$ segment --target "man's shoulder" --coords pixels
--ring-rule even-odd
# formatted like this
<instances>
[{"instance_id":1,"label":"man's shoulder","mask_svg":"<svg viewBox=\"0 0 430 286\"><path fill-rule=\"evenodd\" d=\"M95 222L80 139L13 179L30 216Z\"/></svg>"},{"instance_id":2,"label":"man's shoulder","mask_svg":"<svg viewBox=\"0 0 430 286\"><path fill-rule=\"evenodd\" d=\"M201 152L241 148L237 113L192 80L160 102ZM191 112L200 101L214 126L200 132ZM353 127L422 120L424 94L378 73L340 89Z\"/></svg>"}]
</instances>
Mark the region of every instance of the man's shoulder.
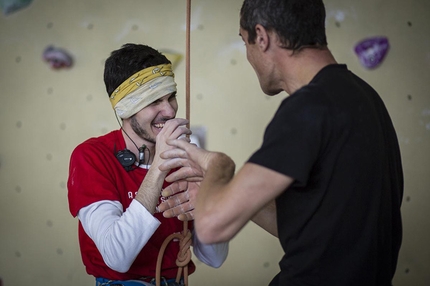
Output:
<instances>
[{"instance_id":1,"label":"man's shoulder","mask_svg":"<svg viewBox=\"0 0 430 286\"><path fill-rule=\"evenodd\" d=\"M97 151L96 150L102 151L106 149L106 148L110 149L115 148L118 143L116 143L118 136L118 132L120 132L119 130L115 130L103 135L97 137L93 137L89 138L76 146L74 150L74 153L79 152L85 152L91 150ZM117 149L121 148L118 145Z\"/></svg>"},{"instance_id":2,"label":"man's shoulder","mask_svg":"<svg viewBox=\"0 0 430 286\"><path fill-rule=\"evenodd\" d=\"M317 84L309 84L304 86L283 100L280 106L280 109L286 110L289 112L297 112L309 110L318 111L318 113L322 111L330 105L330 101L326 95L326 90Z\"/></svg>"}]
</instances>

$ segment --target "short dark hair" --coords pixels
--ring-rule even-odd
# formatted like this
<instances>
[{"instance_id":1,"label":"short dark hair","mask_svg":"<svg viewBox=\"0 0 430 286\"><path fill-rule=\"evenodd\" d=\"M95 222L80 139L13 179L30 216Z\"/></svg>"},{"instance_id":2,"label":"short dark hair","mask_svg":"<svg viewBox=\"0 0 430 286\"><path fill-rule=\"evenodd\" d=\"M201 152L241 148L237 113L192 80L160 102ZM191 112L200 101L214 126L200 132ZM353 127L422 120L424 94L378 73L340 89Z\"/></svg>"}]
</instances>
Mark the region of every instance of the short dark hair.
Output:
<instances>
[{"instance_id":1,"label":"short dark hair","mask_svg":"<svg viewBox=\"0 0 430 286\"><path fill-rule=\"evenodd\" d=\"M127 43L117 50L113 51L105 63L104 76L104 81L108 95L110 96L115 89L128 78L140 70L153 66L172 63L162 54L153 48L146 45Z\"/></svg>"},{"instance_id":2,"label":"short dark hair","mask_svg":"<svg viewBox=\"0 0 430 286\"><path fill-rule=\"evenodd\" d=\"M322 0L244 0L240 13L240 27L248 32L248 40L251 44L255 44L256 35L255 26L260 23L264 28L277 34L284 48L298 51L305 47L327 48L327 43L325 29L325 8Z\"/></svg>"}]
</instances>

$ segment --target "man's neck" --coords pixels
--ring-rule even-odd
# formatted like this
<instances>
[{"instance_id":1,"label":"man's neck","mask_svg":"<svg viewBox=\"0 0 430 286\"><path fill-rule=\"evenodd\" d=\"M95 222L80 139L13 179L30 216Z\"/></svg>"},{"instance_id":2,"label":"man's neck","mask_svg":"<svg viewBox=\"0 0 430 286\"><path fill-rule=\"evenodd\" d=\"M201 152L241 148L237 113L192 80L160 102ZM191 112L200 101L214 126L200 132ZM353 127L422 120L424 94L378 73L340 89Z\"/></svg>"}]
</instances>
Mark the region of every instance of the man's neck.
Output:
<instances>
[{"instance_id":1,"label":"man's neck","mask_svg":"<svg viewBox=\"0 0 430 286\"><path fill-rule=\"evenodd\" d=\"M151 164L155 155L155 144L144 140L137 136L133 131L127 130L123 127L121 130L122 135L125 142L126 148L132 152L136 156L136 160L139 161L141 150L139 150L140 148L144 146L143 151L144 156L144 160L143 164L147 165Z\"/></svg>"},{"instance_id":2,"label":"man's neck","mask_svg":"<svg viewBox=\"0 0 430 286\"><path fill-rule=\"evenodd\" d=\"M293 55L291 51L284 50L289 53L288 57L284 57L285 61L281 61L282 76L282 80L284 84L285 91L289 94L291 94L309 83L316 75L320 71L326 66L337 63L330 51L327 49L322 50L313 48L307 48Z\"/></svg>"}]
</instances>

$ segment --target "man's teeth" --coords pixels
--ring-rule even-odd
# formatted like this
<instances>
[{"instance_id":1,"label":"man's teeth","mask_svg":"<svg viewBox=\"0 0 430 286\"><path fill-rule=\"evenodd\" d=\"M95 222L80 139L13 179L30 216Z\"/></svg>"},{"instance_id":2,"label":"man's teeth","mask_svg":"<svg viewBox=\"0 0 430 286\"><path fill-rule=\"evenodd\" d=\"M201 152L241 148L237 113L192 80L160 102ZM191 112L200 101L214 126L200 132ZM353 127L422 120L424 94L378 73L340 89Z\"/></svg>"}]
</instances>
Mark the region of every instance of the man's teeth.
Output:
<instances>
[{"instance_id":1,"label":"man's teeth","mask_svg":"<svg viewBox=\"0 0 430 286\"><path fill-rule=\"evenodd\" d=\"M165 124L164 123L160 123L158 124L154 124L155 127L159 128L163 128Z\"/></svg>"}]
</instances>

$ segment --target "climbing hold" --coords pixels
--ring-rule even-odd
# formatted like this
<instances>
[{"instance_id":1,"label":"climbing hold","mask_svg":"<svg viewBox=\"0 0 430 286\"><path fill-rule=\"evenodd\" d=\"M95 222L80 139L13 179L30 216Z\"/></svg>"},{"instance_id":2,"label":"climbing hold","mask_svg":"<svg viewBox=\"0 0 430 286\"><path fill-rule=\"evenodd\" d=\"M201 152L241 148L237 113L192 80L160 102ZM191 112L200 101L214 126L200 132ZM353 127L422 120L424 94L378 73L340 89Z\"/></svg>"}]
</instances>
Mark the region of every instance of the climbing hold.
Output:
<instances>
[{"instance_id":1,"label":"climbing hold","mask_svg":"<svg viewBox=\"0 0 430 286\"><path fill-rule=\"evenodd\" d=\"M358 57L362 65L369 69L377 68L376 67L381 64L388 51L389 47L389 43L387 37L371 37L373 38L368 38L361 41L355 46L354 50Z\"/></svg>"},{"instance_id":2,"label":"climbing hold","mask_svg":"<svg viewBox=\"0 0 430 286\"><path fill-rule=\"evenodd\" d=\"M71 67L73 63L73 59L71 55L66 51L64 49L58 48L53 47L55 46L50 45L44 50L43 55L43 59L50 64L51 68L56 69L58 69L66 67Z\"/></svg>"}]
</instances>

